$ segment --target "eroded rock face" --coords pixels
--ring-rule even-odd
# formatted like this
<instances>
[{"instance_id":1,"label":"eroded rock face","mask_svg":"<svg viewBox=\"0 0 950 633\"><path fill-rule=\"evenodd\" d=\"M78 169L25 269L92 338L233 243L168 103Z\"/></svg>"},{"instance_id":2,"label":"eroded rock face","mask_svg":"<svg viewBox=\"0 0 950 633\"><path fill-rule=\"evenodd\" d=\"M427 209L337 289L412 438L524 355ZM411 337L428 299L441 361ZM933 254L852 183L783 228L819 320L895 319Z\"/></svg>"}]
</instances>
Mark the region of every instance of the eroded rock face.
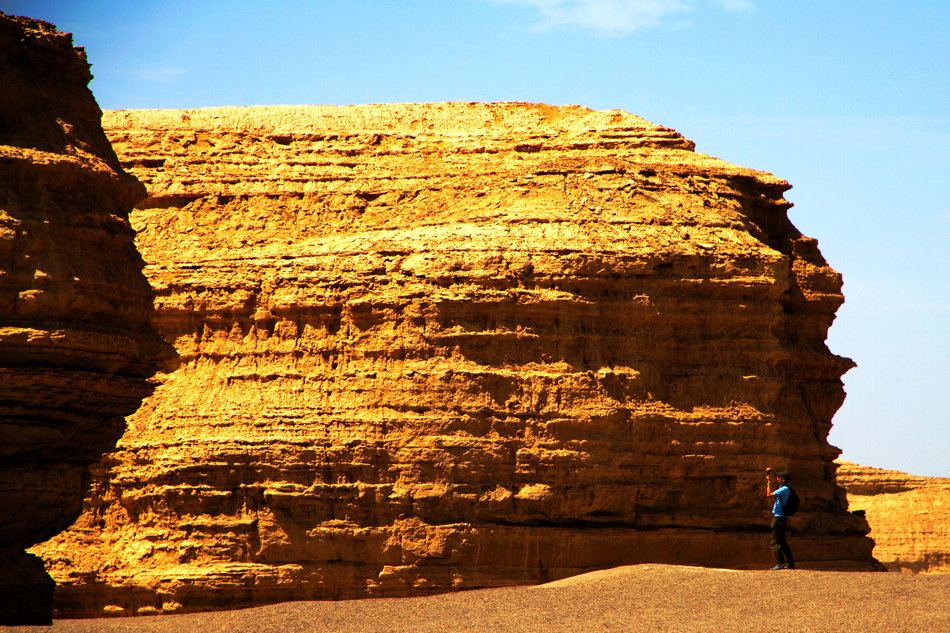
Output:
<instances>
[{"instance_id":1,"label":"eroded rock face","mask_svg":"<svg viewBox=\"0 0 950 633\"><path fill-rule=\"evenodd\" d=\"M786 181L693 152L693 144L674 132L623 112L523 104L432 104L348 107L276 107L107 112L103 123L123 163L150 191L132 216L156 300L158 328L176 347L182 361L134 416L117 450L103 461L84 515L69 533L42 547L63 587L59 604L64 614L201 609L294 599L388 596L542 581L615 565L654 562L757 568L769 566L764 467L790 467L804 502L792 525L795 553L804 568L875 569L866 522L848 513L826 436L844 396L840 377L853 363L830 353L823 342L842 299L839 276L787 219Z\"/></svg>"},{"instance_id":2,"label":"eroded rock face","mask_svg":"<svg viewBox=\"0 0 950 633\"><path fill-rule=\"evenodd\" d=\"M912 573L950 573L950 478L919 477L896 471L885 470L841 462L838 473L838 481L846 489L851 510L864 512L871 527L871 537L875 540L874 556L890 570Z\"/></svg>"},{"instance_id":3,"label":"eroded rock face","mask_svg":"<svg viewBox=\"0 0 950 633\"><path fill-rule=\"evenodd\" d=\"M0 624L44 623L50 621L52 584L40 561L22 551L68 527L80 513L88 479L88 466L114 447L124 428L124 417L135 411L151 390L146 380L154 373L162 341L150 325L152 296L127 216L133 204L145 196L145 188L122 170L100 125L100 111L86 85L91 78L83 51L72 46L71 38L48 23L0 15L0 329Z\"/></svg>"}]
</instances>

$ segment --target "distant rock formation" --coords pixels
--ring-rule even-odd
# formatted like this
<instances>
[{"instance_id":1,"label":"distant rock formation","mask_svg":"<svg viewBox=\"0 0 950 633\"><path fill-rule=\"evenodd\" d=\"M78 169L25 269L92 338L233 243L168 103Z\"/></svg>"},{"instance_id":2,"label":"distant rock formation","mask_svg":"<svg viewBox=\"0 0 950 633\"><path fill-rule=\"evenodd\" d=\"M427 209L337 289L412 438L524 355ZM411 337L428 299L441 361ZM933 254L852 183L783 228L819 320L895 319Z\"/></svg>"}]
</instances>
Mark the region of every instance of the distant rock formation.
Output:
<instances>
[{"instance_id":1,"label":"distant rock formation","mask_svg":"<svg viewBox=\"0 0 950 633\"><path fill-rule=\"evenodd\" d=\"M92 77L82 49L73 49L71 35L57 32L52 24L0 15L0 353L0 625L50 623L53 584L39 560L23 551L68 527L80 513L88 481L88 466L114 447L125 427L124 417L134 412L151 390L146 380L155 372L161 341L149 322L152 311L152 292L142 273L143 261L135 249L127 211L146 194L143 186L122 170L100 124L101 113L86 85Z\"/></svg>"},{"instance_id":2,"label":"distant rock formation","mask_svg":"<svg viewBox=\"0 0 950 633\"><path fill-rule=\"evenodd\" d=\"M914 573L950 573L950 478L919 477L900 472L861 466L841 461L837 481L846 488L851 509L865 513L871 528L871 538L875 541L874 556L890 570Z\"/></svg>"},{"instance_id":3,"label":"distant rock formation","mask_svg":"<svg viewBox=\"0 0 950 633\"><path fill-rule=\"evenodd\" d=\"M40 548L61 584L57 605L63 614L175 612L297 599L397 596L542 581L618 565L654 562L745 568L769 567L765 466L792 468L804 508L793 522L793 545L803 568L875 569L866 521L848 512L826 435L844 396L840 377L853 363L829 353L824 340L842 299L840 277L787 219L786 181L693 152L690 140L628 113L536 104L451 104L342 107L277 107L107 112L103 123L123 164L149 188L132 219L156 299L158 329L176 346L181 362L134 416L117 450L102 462L83 516L70 531Z\"/></svg>"}]
</instances>

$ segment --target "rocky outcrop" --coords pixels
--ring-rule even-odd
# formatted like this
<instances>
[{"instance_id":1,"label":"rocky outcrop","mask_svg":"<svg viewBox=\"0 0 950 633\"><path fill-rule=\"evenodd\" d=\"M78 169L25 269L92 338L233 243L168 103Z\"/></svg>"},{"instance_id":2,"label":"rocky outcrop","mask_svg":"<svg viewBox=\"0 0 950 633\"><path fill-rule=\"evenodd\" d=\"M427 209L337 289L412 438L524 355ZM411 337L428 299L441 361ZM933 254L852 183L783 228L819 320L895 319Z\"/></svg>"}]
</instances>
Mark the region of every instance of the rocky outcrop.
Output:
<instances>
[{"instance_id":1,"label":"rocky outcrop","mask_svg":"<svg viewBox=\"0 0 950 633\"><path fill-rule=\"evenodd\" d=\"M91 78L83 50L73 48L70 35L58 32L49 23L0 15L0 329L0 625L50 622L53 585L41 562L23 550L67 528L80 513L88 477L87 467L113 448L124 429L124 417L135 411L151 389L146 381L155 371L161 340L149 324L153 300L127 216L133 204L146 194L140 182L123 172L100 125L101 113L86 85Z\"/></svg>"},{"instance_id":2,"label":"rocky outcrop","mask_svg":"<svg viewBox=\"0 0 950 633\"><path fill-rule=\"evenodd\" d=\"M787 219L786 181L693 152L693 143L672 131L623 112L523 104L432 104L347 107L278 107L108 112L103 121L121 161L150 191L131 217L156 297L157 327L177 349L181 362L133 417L116 451L101 463L84 515L69 532L40 548L52 560L62 614L168 612L297 599L396 596L541 581L617 565L656 562L747 568L769 567L765 466L792 468L805 506L793 523L794 548L804 568L875 569L866 521L847 512L826 434L844 396L840 377L853 363L828 352L824 338L842 300L840 277Z\"/></svg>"},{"instance_id":3,"label":"rocky outcrop","mask_svg":"<svg viewBox=\"0 0 950 633\"><path fill-rule=\"evenodd\" d=\"M861 466L841 461L837 480L846 489L851 509L865 514L871 529L871 536L875 542L874 556L890 570L912 573L950 573L950 478L920 477L900 472Z\"/></svg>"}]
</instances>

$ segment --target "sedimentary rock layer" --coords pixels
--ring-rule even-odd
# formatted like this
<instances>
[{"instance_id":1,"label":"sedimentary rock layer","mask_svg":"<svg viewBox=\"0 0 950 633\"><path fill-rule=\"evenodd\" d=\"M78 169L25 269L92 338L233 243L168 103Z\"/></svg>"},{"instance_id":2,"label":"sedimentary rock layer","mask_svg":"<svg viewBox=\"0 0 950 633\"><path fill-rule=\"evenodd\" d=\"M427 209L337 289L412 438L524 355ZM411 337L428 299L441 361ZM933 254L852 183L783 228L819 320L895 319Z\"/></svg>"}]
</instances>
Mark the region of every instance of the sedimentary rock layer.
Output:
<instances>
[{"instance_id":1,"label":"sedimentary rock layer","mask_svg":"<svg viewBox=\"0 0 950 633\"><path fill-rule=\"evenodd\" d=\"M914 573L950 573L950 479L912 476L905 473L861 466L841 461L838 473L838 482L846 489L851 509L865 513L871 528L871 538L875 541L874 556L890 570Z\"/></svg>"},{"instance_id":2,"label":"sedimentary rock layer","mask_svg":"<svg viewBox=\"0 0 950 633\"><path fill-rule=\"evenodd\" d=\"M813 239L802 236L787 219L786 181L696 153L690 140L625 112L523 104L433 104L347 107L279 107L107 112L103 122L123 164L149 188L132 219L156 299L158 329L176 346L181 362L134 416L118 449L103 461L84 515L73 529L41 550L54 559L63 613L174 611L293 599L400 595L547 580L614 565L657 562L748 568L769 566L763 471L768 466L792 468L805 507L792 523L794 547L803 567L873 569L867 523L847 512L826 434L844 396L840 377L853 363L830 353L823 342L842 299L840 276L826 265Z\"/></svg>"},{"instance_id":3,"label":"sedimentary rock layer","mask_svg":"<svg viewBox=\"0 0 950 633\"><path fill-rule=\"evenodd\" d=\"M22 550L67 528L81 511L89 465L113 447L124 429L124 417L134 412L151 390L145 380L154 373L161 340L150 325L153 295L142 273L143 261L136 251L127 215L133 204L145 196L145 188L122 170L100 124L100 111L86 85L91 78L83 50L73 48L70 35L58 32L49 23L0 15L0 353L0 624L44 622L50 619L52 584L39 561Z\"/></svg>"}]
</instances>

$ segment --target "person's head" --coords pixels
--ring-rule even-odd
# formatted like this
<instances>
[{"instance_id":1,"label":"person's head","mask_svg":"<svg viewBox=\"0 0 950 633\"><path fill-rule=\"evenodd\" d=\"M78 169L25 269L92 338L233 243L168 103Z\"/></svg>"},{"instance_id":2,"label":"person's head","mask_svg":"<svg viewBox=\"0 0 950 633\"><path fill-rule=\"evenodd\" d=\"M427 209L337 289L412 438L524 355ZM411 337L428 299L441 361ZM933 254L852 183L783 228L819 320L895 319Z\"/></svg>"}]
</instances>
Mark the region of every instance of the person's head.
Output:
<instances>
[{"instance_id":1,"label":"person's head","mask_svg":"<svg viewBox=\"0 0 950 633\"><path fill-rule=\"evenodd\" d=\"M777 474L777 478L783 482L783 483L787 483L790 481L791 477L790 473L787 471L782 471Z\"/></svg>"}]
</instances>

